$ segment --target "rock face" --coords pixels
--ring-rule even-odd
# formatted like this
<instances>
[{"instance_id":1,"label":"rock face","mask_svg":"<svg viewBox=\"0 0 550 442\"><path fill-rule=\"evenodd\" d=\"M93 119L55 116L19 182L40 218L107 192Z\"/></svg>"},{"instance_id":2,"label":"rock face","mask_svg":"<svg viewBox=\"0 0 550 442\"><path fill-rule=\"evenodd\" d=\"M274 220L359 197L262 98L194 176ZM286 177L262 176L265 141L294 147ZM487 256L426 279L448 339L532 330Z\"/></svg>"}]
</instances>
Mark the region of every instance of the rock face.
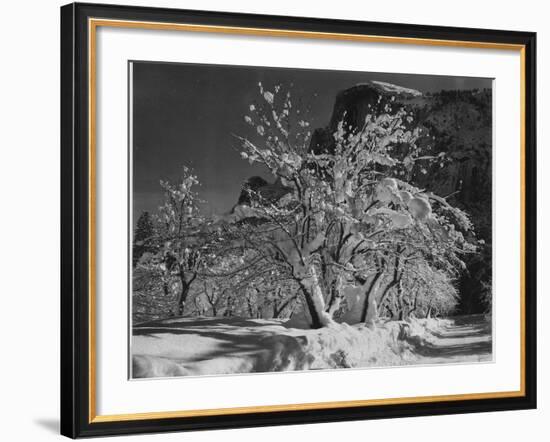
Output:
<instances>
[{"instance_id":1,"label":"rock face","mask_svg":"<svg viewBox=\"0 0 550 442\"><path fill-rule=\"evenodd\" d=\"M251 196L250 192L256 192L263 187L269 184L266 180L261 177L257 176L253 176L247 180L244 184L242 189L237 203L238 205L247 204L251 204Z\"/></svg>"},{"instance_id":2,"label":"rock face","mask_svg":"<svg viewBox=\"0 0 550 442\"><path fill-rule=\"evenodd\" d=\"M393 104L397 99L401 102L411 102L415 99L422 97L422 93L412 89L402 88L388 83L378 82L369 82L371 83L359 84L340 92L336 97L333 112L328 126L323 128L318 128L313 132L310 146L311 150L317 154L334 149L334 139L333 135L341 121L344 121L344 127L355 129L362 127L368 114L380 114L388 104Z\"/></svg>"},{"instance_id":3,"label":"rock face","mask_svg":"<svg viewBox=\"0 0 550 442\"><path fill-rule=\"evenodd\" d=\"M245 182L242 189L238 200L237 205L250 205L253 199L264 199L272 203L276 202L279 200L291 190L282 184L280 180L276 180L274 183L270 183L261 177L257 176L253 176Z\"/></svg>"}]
</instances>

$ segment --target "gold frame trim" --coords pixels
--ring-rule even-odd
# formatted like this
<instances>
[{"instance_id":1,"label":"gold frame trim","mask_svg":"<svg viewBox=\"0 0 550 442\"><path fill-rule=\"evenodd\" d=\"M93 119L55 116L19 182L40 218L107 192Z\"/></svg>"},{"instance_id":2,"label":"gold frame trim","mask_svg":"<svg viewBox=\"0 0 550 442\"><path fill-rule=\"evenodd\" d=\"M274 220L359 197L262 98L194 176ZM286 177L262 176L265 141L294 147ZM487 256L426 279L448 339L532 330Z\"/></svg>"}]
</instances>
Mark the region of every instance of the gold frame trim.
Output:
<instances>
[{"instance_id":1,"label":"gold frame trim","mask_svg":"<svg viewBox=\"0 0 550 442\"><path fill-rule=\"evenodd\" d=\"M89 108L89 171L89 258L89 407L88 422L93 423L208 416L233 415L289 411L358 407L381 405L411 404L433 402L524 397L526 392L525 365L525 300L526 296L525 279L525 198L526 188L525 175L526 123L525 119L526 97L525 61L526 55L526 45L496 43L367 35L239 27L136 21L88 18L89 53L88 64ZM104 415L96 415L96 285L95 281L96 269L96 92L96 40L97 30L99 26L106 27L227 34L316 39L394 44L403 44L519 51L520 55L520 170L520 207L521 211L520 228L520 390L514 391L429 396L327 402L207 409Z\"/></svg>"}]
</instances>

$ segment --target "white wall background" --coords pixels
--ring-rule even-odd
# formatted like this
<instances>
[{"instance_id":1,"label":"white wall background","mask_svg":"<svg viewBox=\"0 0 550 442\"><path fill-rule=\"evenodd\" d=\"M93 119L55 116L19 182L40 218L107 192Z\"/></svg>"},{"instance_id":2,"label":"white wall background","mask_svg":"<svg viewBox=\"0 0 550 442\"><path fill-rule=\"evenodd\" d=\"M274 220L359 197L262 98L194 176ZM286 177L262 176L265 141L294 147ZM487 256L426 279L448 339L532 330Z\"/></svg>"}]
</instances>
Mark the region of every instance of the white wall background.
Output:
<instances>
[{"instance_id":1,"label":"white wall background","mask_svg":"<svg viewBox=\"0 0 550 442\"><path fill-rule=\"evenodd\" d=\"M58 438L59 380L59 82L59 6L64 3L57 0L27 0L2 4L0 83L0 364L0 439L8 441L46 441ZM543 227L550 214L544 200L545 190L550 184L550 174L543 174L549 153L543 149L550 141L543 123L549 119L546 102L550 101L550 92L543 80L550 75L548 55L550 48L549 14L543 1L527 0L520 2L465 0L457 2L394 0L390 2L346 0L322 3L291 0L280 0L270 3L248 0L147 0L141 1L119 0L127 4L333 18L538 31L538 48L539 242L539 409L535 411L508 412L314 425L129 437L124 440L189 441L274 441L304 439L323 441L355 437L378 441L455 441L545 439L550 429L550 392L548 378L545 373L548 369L550 327L542 315L549 303L545 296L544 265L550 249L550 243Z\"/></svg>"}]
</instances>

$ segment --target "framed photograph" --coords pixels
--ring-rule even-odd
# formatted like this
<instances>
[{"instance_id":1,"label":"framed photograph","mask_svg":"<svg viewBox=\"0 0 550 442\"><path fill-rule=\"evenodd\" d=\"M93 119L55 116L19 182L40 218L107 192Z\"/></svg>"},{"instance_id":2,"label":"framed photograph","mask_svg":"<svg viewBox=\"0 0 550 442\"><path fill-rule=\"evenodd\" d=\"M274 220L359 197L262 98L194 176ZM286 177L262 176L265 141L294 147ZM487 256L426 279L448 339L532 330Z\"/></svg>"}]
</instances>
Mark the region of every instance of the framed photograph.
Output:
<instances>
[{"instance_id":1,"label":"framed photograph","mask_svg":"<svg viewBox=\"0 0 550 442\"><path fill-rule=\"evenodd\" d=\"M71 3L61 8L61 288L61 433L71 437L228 428L536 408L536 273L535 33Z\"/></svg>"}]
</instances>

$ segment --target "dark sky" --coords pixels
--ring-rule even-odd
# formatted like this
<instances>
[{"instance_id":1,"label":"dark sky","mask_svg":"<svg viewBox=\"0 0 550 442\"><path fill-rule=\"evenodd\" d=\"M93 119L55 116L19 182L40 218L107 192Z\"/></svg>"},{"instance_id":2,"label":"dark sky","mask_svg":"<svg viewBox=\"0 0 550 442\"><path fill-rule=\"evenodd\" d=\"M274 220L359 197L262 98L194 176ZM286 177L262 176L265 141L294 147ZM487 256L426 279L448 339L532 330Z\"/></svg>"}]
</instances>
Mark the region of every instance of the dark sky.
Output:
<instances>
[{"instance_id":1,"label":"dark sky","mask_svg":"<svg viewBox=\"0 0 550 442\"><path fill-rule=\"evenodd\" d=\"M198 190L201 198L207 202L203 207L204 213L226 213L236 203L243 181L254 175L261 175L269 181L274 180L263 171L241 159L236 148L237 144L232 134L248 135L251 129L244 121L249 105L258 98L258 82L262 82L271 91L276 84L292 85L293 102L300 98L311 106L310 121L312 128L326 125L330 118L336 94L356 84L375 79L426 92L434 92L444 89L467 89L491 87L491 80L475 78L312 70L148 62L134 62L133 71L133 211L134 223L143 210L154 212L163 200L159 180L177 180L183 164L192 168L202 184Z\"/></svg>"}]
</instances>

